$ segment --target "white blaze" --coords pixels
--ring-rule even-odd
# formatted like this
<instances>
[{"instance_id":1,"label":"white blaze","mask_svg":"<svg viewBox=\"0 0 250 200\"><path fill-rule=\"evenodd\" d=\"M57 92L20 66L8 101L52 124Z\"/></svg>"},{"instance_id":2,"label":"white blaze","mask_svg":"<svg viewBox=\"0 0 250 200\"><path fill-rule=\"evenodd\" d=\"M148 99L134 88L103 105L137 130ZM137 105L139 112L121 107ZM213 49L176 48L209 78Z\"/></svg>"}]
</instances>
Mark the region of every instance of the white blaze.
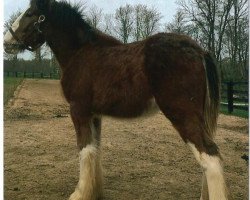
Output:
<instances>
[{"instance_id":1,"label":"white blaze","mask_svg":"<svg viewBox=\"0 0 250 200\"><path fill-rule=\"evenodd\" d=\"M15 43L16 41L12 35L9 30L8 30L6 34L4 36L4 43ZM19 23L21 19L26 11L22 13L15 21L12 25L11 27L14 32L18 29L19 25Z\"/></svg>"}]
</instances>

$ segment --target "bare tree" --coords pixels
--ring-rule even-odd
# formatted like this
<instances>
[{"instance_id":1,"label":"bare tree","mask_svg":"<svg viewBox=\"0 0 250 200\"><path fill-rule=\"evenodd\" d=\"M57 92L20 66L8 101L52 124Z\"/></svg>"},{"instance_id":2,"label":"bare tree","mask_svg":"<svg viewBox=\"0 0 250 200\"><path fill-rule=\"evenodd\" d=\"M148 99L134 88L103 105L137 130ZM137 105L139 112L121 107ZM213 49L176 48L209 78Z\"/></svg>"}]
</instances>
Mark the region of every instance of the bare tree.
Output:
<instances>
[{"instance_id":1,"label":"bare tree","mask_svg":"<svg viewBox=\"0 0 250 200\"><path fill-rule=\"evenodd\" d=\"M160 24L160 20L162 17L160 12L158 12L156 8L149 8L145 5L139 4L133 7L135 8L133 9L134 13L134 22L135 20L133 35L135 40L138 41L142 39L144 39L156 32L158 31Z\"/></svg>"},{"instance_id":2,"label":"bare tree","mask_svg":"<svg viewBox=\"0 0 250 200\"><path fill-rule=\"evenodd\" d=\"M204 44L203 46L208 49L212 53L213 53L215 58L218 60L220 59L222 48L222 42L225 31L226 25L228 24L229 16L233 3L233 0L222 1L220 0L179 0L178 3L181 7L183 13L185 13L189 20L195 24L199 29L202 36L202 40Z\"/></svg>"},{"instance_id":3,"label":"bare tree","mask_svg":"<svg viewBox=\"0 0 250 200\"><path fill-rule=\"evenodd\" d=\"M110 35L111 35L115 36L114 29L115 31L114 26L115 28L114 23L114 16L111 14L106 14L104 15L103 26L102 30L106 33Z\"/></svg>"},{"instance_id":4,"label":"bare tree","mask_svg":"<svg viewBox=\"0 0 250 200\"><path fill-rule=\"evenodd\" d=\"M249 46L248 42L249 36L248 38L249 33L248 28L249 28L248 23L248 1L246 0L233 0L233 6L231 14L230 12L229 22L226 28L224 40L224 45L226 46L225 51L225 52L228 56L230 61L230 67L231 77L235 76L237 74L238 77L242 78L247 79L248 62Z\"/></svg>"},{"instance_id":5,"label":"bare tree","mask_svg":"<svg viewBox=\"0 0 250 200\"><path fill-rule=\"evenodd\" d=\"M118 8L116 11L115 16L115 28L114 26L115 31L120 39L124 42L122 43L128 43L129 40L131 36L133 28L133 8L131 5L127 4L126 6Z\"/></svg>"},{"instance_id":6,"label":"bare tree","mask_svg":"<svg viewBox=\"0 0 250 200\"><path fill-rule=\"evenodd\" d=\"M99 8L95 5L94 5L91 7L90 8L87 15L87 21L95 28L100 28L100 24L102 20L103 16L102 9Z\"/></svg>"},{"instance_id":7,"label":"bare tree","mask_svg":"<svg viewBox=\"0 0 250 200\"><path fill-rule=\"evenodd\" d=\"M142 26L142 35L143 39L144 39L151 35L157 31L159 27L159 22L161 18L161 14L154 8L150 8L152 9L145 9L144 12L144 17L145 15L143 22L144 26Z\"/></svg>"},{"instance_id":8,"label":"bare tree","mask_svg":"<svg viewBox=\"0 0 250 200\"><path fill-rule=\"evenodd\" d=\"M183 34L187 33L189 28L188 27L185 17L185 14L180 10L178 10L176 14L175 13L174 18L172 22L168 23L165 25L165 29L167 32L171 32L176 33Z\"/></svg>"},{"instance_id":9,"label":"bare tree","mask_svg":"<svg viewBox=\"0 0 250 200\"><path fill-rule=\"evenodd\" d=\"M191 22L188 19L185 14L182 10L178 10L174 16L174 17L173 21L166 24L165 25L165 31L168 32L176 33L180 34L184 34L188 35L200 43L202 43L203 38L199 28L195 23Z\"/></svg>"},{"instance_id":10,"label":"bare tree","mask_svg":"<svg viewBox=\"0 0 250 200\"><path fill-rule=\"evenodd\" d=\"M146 9L146 6L141 4L139 4L134 7L134 19L135 23L134 27L133 36L135 40L135 41L139 41L142 37L141 33L142 29L143 17L143 13L142 11Z\"/></svg>"},{"instance_id":11,"label":"bare tree","mask_svg":"<svg viewBox=\"0 0 250 200\"><path fill-rule=\"evenodd\" d=\"M42 56L41 47L38 48L33 52L35 61L37 61L39 63L43 62L42 61Z\"/></svg>"},{"instance_id":12,"label":"bare tree","mask_svg":"<svg viewBox=\"0 0 250 200\"><path fill-rule=\"evenodd\" d=\"M225 1L219 0L179 0L178 3L185 14L187 20L189 20L187 34L191 35L203 45L208 50L213 53L219 64L222 79L235 79L239 80L243 79L247 80L248 76L249 45L247 41L249 40L248 11L248 0L229 0Z\"/></svg>"}]
</instances>

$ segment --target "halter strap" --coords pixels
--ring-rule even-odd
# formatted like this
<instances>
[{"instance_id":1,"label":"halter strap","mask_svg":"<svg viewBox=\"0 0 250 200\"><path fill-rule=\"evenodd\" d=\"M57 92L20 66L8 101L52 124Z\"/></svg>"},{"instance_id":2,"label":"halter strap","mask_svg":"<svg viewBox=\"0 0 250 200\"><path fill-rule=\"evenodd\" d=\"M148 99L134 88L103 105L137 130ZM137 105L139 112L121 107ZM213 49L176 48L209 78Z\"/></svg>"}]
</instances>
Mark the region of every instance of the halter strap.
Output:
<instances>
[{"instance_id":1,"label":"halter strap","mask_svg":"<svg viewBox=\"0 0 250 200\"><path fill-rule=\"evenodd\" d=\"M16 41L21 42L17 36L16 35L11 26L9 29L9 30L12 35Z\"/></svg>"},{"instance_id":2,"label":"halter strap","mask_svg":"<svg viewBox=\"0 0 250 200\"><path fill-rule=\"evenodd\" d=\"M24 42L19 39L11 27L10 26L9 30L13 37L17 42L25 47L25 49L26 49L33 52L35 49L41 45L41 43L36 44L38 45L32 46L34 47L25 44ZM34 26L35 30L39 33L37 34L42 34L42 31L40 29L40 24L45 21L45 17L44 15L40 15L37 22L34 22Z\"/></svg>"},{"instance_id":3,"label":"halter strap","mask_svg":"<svg viewBox=\"0 0 250 200\"><path fill-rule=\"evenodd\" d=\"M11 27L10 26L9 30L12 35L17 42L25 47L26 49L30 51L34 51L34 48L31 47L27 45L19 39Z\"/></svg>"},{"instance_id":4,"label":"halter strap","mask_svg":"<svg viewBox=\"0 0 250 200\"><path fill-rule=\"evenodd\" d=\"M37 22L34 22L34 26L36 30L40 33L42 33L41 29L40 31L40 26L42 22L44 22L46 18L45 17L44 15L40 15Z\"/></svg>"}]
</instances>

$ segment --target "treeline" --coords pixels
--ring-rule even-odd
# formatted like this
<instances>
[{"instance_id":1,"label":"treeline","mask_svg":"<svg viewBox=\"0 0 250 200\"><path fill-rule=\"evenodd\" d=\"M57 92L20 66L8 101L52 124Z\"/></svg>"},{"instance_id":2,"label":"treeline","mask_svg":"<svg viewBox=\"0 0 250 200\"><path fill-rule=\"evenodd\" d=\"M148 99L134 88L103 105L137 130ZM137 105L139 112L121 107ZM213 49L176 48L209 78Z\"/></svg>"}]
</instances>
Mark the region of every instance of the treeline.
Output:
<instances>
[{"instance_id":1,"label":"treeline","mask_svg":"<svg viewBox=\"0 0 250 200\"><path fill-rule=\"evenodd\" d=\"M50 59L45 58L40 61L38 61L34 59L33 60L15 59L9 60L5 59L4 62L4 71L7 72L18 72L43 73L41 72L49 74L50 73L59 73L59 68L58 64L51 62L51 59Z\"/></svg>"},{"instance_id":2,"label":"treeline","mask_svg":"<svg viewBox=\"0 0 250 200\"><path fill-rule=\"evenodd\" d=\"M115 37L120 39L123 43L127 43L142 40L158 32L166 31L189 35L194 39L206 50L212 53L218 64L220 74L223 81L233 80L234 81L248 81L249 52L248 12L248 0L242 0L177 0L178 9L173 19L170 23L166 23L162 22L163 15L156 8L141 4L133 5L128 4L120 7L112 14L105 14L103 10L95 6L85 9L86 19L92 26ZM42 53L50 51L48 50L40 50L34 54L34 60L42 62L47 56ZM50 52L51 58L56 60Z\"/></svg>"},{"instance_id":3,"label":"treeline","mask_svg":"<svg viewBox=\"0 0 250 200\"><path fill-rule=\"evenodd\" d=\"M101 9L99 9L95 6L91 7L88 12L87 19L92 26L101 30L118 38L125 43L142 40L155 33L159 31L161 27L160 22L162 15L156 8L150 8L146 5L138 4L133 6L128 4L120 7L116 10L114 14L103 14Z\"/></svg>"},{"instance_id":4,"label":"treeline","mask_svg":"<svg viewBox=\"0 0 250 200\"><path fill-rule=\"evenodd\" d=\"M248 7L248 1L246 0L192 0L178 0L179 9L176 14L174 20L166 26L166 31L181 33L189 35L197 41L207 50L211 52L217 61L219 68L222 80L244 81L248 81L249 53L249 30Z\"/></svg>"}]
</instances>

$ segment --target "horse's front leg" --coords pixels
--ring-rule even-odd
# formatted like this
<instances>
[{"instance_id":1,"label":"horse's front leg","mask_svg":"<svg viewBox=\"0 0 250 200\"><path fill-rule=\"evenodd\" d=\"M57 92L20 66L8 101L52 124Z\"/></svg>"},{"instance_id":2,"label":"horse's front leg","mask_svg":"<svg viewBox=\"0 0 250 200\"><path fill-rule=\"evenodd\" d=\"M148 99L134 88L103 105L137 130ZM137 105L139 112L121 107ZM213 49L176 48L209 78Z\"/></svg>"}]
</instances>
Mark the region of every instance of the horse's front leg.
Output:
<instances>
[{"instance_id":1,"label":"horse's front leg","mask_svg":"<svg viewBox=\"0 0 250 200\"><path fill-rule=\"evenodd\" d=\"M102 194L102 172L100 160L100 144L101 122L101 118L94 116L87 116L79 112L80 108L74 107L76 106L71 106L71 116L76 130L77 142L80 151L79 155L80 159L80 170L79 181L74 193L70 196L69 200L96 200L101 198Z\"/></svg>"}]
</instances>

